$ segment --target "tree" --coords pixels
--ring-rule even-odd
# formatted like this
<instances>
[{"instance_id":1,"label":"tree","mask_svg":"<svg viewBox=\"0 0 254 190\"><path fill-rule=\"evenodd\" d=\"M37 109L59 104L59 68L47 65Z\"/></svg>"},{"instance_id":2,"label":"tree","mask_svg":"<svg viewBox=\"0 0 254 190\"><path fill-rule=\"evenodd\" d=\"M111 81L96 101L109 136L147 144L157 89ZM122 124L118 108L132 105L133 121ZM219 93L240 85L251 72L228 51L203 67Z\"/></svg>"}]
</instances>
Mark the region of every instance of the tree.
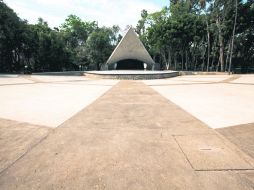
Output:
<instances>
[{"instance_id":1,"label":"tree","mask_svg":"<svg viewBox=\"0 0 254 190\"><path fill-rule=\"evenodd\" d=\"M85 22L75 15L69 15L65 21L61 26L60 28L61 32L65 35L67 45L73 48L77 47L77 46L85 43L88 37L94 30L98 28L98 26L96 22L95 21L91 22Z\"/></svg>"},{"instance_id":2,"label":"tree","mask_svg":"<svg viewBox=\"0 0 254 190\"><path fill-rule=\"evenodd\" d=\"M118 40L117 35L118 31L119 33L119 28L118 26L114 26L111 28L103 27L96 30L90 35L87 41L87 47L86 45L88 58L91 64L95 66L97 70L100 70L102 64L104 64L107 60L114 48Z\"/></svg>"},{"instance_id":3,"label":"tree","mask_svg":"<svg viewBox=\"0 0 254 190\"><path fill-rule=\"evenodd\" d=\"M87 65L87 57L85 54L85 48L88 37L99 27L95 21L91 22L85 22L75 15L69 15L65 21L61 26L60 28L60 32L62 35L65 41L65 45L67 50L68 51L71 58L70 58L72 63L78 67L80 65Z\"/></svg>"},{"instance_id":4,"label":"tree","mask_svg":"<svg viewBox=\"0 0 254 190\"><path fill-rule=\"evenodd\" d=\"M19 70L21 66L20 56L19 51L22 46L22 41L20 37L22 35L23 29L22 31L23 26L25 23L21 21L15 12L10 8L2 1L0 1L0 54L0 72L15 72Z\"/></svg>"},{"instance_id":5,"label":"tree","mask_svg":"<svg viewBox=\"0 0 254 190\"><path fill-rule=\"evenodd\" d=\"M149 13L145 10L142 10L140 19L136 27L136 31L147 49L152 55L155 61L160 64L161 69L212 71L217 71L240 72L244 73L254 71L254 0L231 0L227 1L223 0L170 0L170 5L154 13ZM33 72L49 71L78 70L80 65L92 68L99 69L103 63L105 63L110 54L122 37L119 33L119 27L115 26L111 27L99 27L97 22L87 22L74 15L69 15L63 24L58 28L51 29L46 22L40 17L37 24L30 24L25 20L20 19L14 11L1 0L0 1L0 72L23 72L26 65Z\"/></svg>"},{"instance_id":6,"label":"tree","mask_svg":"<svg viewBox=\"0 0 254 190\"><path fill-rule=\"evenodd\" d=\"M235 31L236 29L237 16L238 10L238 0L235 0L235 15L234 24L232 38L231 50L230 55L230 60L228 72L230 73L231 72L232 62L232 58L234 46Z\"/></svg>"}]
</instances>

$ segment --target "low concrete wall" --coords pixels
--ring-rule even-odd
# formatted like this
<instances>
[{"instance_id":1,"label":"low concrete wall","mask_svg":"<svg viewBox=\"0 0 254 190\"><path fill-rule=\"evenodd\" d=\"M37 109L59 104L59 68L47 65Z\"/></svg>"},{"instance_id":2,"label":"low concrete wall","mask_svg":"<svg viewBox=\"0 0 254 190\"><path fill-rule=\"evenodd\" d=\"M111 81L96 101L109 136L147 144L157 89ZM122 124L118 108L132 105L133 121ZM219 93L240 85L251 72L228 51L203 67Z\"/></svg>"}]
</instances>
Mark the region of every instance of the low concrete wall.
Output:
<instances>
[{"instance_id":1,"label":"low concrete wall","mask_svg":"<svg viewBox=\"0 0 254 190\"><path fill-rule=\"evenodd\" d=\"M130 73L124 74L126 73L105 73L98 71L67 71L65 72L48 72L36 73L32 73L32 75L36 75L65 76L82 76L84 75L91 78L106 79L126 80L144 80L161 79L175 77L185 75L226 75L229 73L225 72L208 72L188 71L176 71L172 72L162 71L154 71L158 73L142 73L136 72Z\"/></svg>"},{"instance_id":2,"label":"low concrete wall","mask_svg":"<svg viewBox=\"0 0 254 190\"><path fill-rule=\"evenodd\" d=\"M125 80L145 80L160 79L169 78L179 76L179 72L171 72L167 73L162 73L144 74L110 74L92 73L87 73L85 74L87 77L103 79L108 79Z\"/></svg>"},{"instance_id":3,"label":"low concrete wall","mask_svg":"<svg viewBox=\"0 0 254 190\"><path fill-rule=\"evenodd\" d=\"M179 74L182 75L226 75L229 73L227 72L208 72L194 71L179 71Z\"/></svg>"},{"instance_id":4,"label":"low concrete wall","mask_svg":"<svg viewBox=\"0 0 254 190\"><path fill-rule=\"evenodd\" d=\"M63 76L83 76L85 72L86 71L68 71L64 72L46 72L36 73L32 73L32 75L48 75Z\"/></svg>"}]
</instances>

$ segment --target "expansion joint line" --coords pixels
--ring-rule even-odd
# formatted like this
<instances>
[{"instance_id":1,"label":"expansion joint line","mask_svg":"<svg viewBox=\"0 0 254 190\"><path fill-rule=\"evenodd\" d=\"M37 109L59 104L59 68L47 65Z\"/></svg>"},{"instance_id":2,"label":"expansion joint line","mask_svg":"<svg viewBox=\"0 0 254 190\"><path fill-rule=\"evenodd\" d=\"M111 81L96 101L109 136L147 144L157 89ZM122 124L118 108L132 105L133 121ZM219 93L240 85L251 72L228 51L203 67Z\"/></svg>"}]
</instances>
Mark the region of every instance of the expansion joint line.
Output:
<instances>
[{"instance_id":1,"label":"expansion joint line","mask_svg":"<svg viewBox=\"0 0 254 190\"><path fill-rule=\"evenodd\" d=\"M191 163L187 156L178 142L175 136L176 135L172 135L179 148L183 154L185 158L192 168L194 171L195 169Z\"/></svg>"},{"instance_id":2,"label":"expansion joint line","mask_svg":"<svg viewBox=\"0 0 254 190\"><path fill-rule=\"evenodd\" d=\"M5 171L12 167L12 166L20 160L28 153L34 148L37 146L45 140L46 140L49 135L51 132L50 130L47 135L46 135L37 142L30 147L20 156L10 164L0 171L0 178L5 172Z\"/></svg>"}]
</instances>

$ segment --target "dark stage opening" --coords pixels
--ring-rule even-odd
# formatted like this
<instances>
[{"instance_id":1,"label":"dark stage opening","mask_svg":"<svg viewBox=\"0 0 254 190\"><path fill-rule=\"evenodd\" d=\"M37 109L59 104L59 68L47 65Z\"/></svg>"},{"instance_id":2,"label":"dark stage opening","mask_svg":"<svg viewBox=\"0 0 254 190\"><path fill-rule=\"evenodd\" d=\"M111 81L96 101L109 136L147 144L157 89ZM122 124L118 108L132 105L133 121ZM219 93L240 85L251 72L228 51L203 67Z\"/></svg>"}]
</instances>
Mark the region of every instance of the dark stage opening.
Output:
<instances>
[{"instance_id":1,"label":"dark stage opening","mask_svg":"<svg viewBox=\"0 0 254 190\"><path fill-rule=\"evenodd\" d=\"M144 65L142 61L137 60L127 59L128 60L123 60L118 62L117 65L116 69L119 70L144 70Z\"/></svg>"}]
</instances>

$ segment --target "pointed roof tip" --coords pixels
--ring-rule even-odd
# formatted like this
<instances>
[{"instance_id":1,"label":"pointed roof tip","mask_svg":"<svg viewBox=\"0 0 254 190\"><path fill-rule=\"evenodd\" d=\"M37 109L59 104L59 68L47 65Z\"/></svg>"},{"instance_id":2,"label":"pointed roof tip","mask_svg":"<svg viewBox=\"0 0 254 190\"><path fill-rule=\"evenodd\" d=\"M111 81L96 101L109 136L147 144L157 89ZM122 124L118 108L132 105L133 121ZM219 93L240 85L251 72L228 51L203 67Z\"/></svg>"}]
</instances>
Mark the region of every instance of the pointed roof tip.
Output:
<instances>
[{"instance_id":1,"label":"pointed roof tip","mask_svg":"<svg viewBox=\"0 0 254 190\"><path fill-rule=\"evenodd\" d=\"M136 59L144 62L145 63L153 65L155 63L139 38L137 33L136 33L134 28L131 26L130 26L125 34L107 61L106 64L110 64L115 63L122 60L129 59Z\"/></svg>"},{"instance_id":2,"label":"pointed roof tip","mask_svg":"<svg viewBox=\"0 0 254 190\"><path fill-rule=\"evenodd\" d=\"M123 38L124 38L126 34L130 31L132 31L136 33L134 28L131 26L130 26L124 30L124 33Z\"/></svg>"},{"instance_id":3,"label":"pointed roof tip","mask_svg":"<svg viewBox=\"0 0 254 190\"><path fill-rule=\"evenodd\" d=\"M123 37L124 38L127 33L132 32L136 34L138 36L134 28L132 27L130 27L127 31Z\"/></svg>"}]
</instances>

